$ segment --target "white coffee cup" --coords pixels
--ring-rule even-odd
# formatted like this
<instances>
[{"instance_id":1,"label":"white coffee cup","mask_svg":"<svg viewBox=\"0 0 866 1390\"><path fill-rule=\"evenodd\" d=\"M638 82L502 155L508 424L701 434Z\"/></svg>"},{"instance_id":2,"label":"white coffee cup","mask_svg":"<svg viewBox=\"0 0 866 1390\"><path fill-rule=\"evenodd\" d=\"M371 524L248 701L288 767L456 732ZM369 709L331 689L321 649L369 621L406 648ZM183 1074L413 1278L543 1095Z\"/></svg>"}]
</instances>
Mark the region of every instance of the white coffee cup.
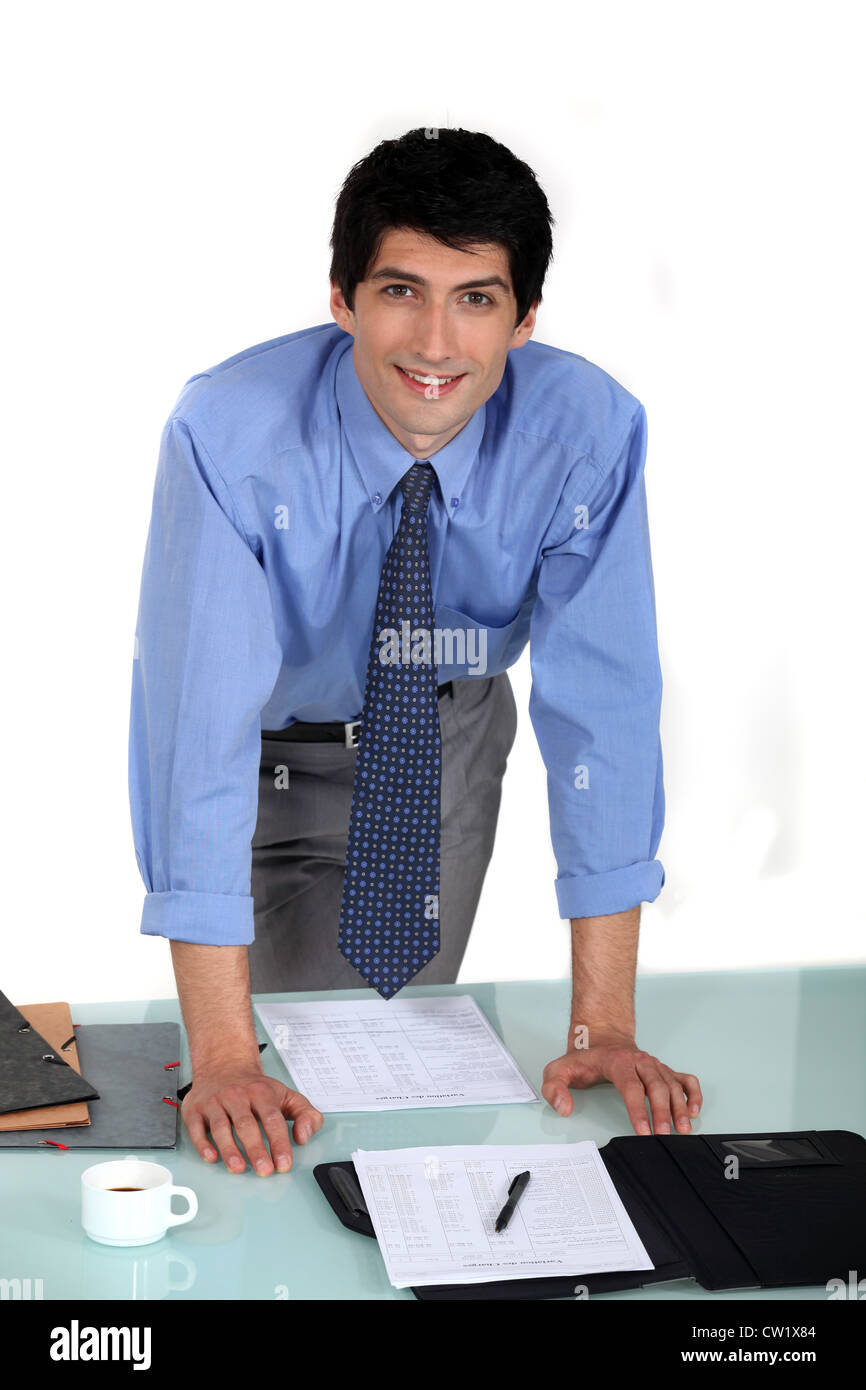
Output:
<instances>
[{"instance_id":1,"label":"white coffee cup","mask_svg":"<svg viewBox=\"0 0 866 1390\"><path fill-rule=\"evenodd\" d=\"M153 1243L161 1239L169 1227L191 1221L197 1213L198 1205L196 1194L190 1188L173 1185L171 1172L165 1167L130 1155L123 1159L96 1164L86 1169L81 1176L82 1208L82 1225L90 1238L103 1244L118 1246L135 1246ZM171 1211L171 1197L178 1193L188 1200L188 1210L179 1215ZM111 1190L125 1187L139 1189L131 1191Z\"/></svg>"}]
</instances>

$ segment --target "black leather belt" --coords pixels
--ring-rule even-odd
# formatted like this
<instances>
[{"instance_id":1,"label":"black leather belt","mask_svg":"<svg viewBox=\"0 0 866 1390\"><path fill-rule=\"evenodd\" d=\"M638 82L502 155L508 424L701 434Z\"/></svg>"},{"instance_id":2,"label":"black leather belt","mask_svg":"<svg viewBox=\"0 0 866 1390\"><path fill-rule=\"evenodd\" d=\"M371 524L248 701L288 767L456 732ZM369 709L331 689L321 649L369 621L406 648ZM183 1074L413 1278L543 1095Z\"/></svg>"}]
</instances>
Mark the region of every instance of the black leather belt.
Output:
<instances>
[{"instance_id":1,"label":"black leather belt","mask_svg":"<svg viewBox=\"0 0 866 1390\"><path fill-rule=\"evenodd\" d=\"M262 730L261 735L263 739L286 741L339 742L348 748L357 746L361 722L361 718L348 722L308 722L298 721L281 730L271 731ZM451 694L453 699L452 681L437 686L439 700L446 694Z\"/></svg>"}]
</instances>

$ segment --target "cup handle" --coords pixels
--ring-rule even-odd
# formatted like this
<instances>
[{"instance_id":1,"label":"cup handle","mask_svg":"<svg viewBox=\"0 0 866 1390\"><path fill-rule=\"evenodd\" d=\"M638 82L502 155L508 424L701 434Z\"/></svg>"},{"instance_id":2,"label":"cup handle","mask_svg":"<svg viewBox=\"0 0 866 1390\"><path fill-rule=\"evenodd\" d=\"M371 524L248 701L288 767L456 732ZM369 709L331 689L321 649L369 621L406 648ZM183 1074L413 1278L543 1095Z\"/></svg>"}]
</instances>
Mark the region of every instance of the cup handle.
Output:
<instances>
[{"instance_id":1,"label":"cup handle","mask_svg":"<svg viewBox=\"0 0 866 1390\"><path fill-rule=\"evenodd\" d=\"M189 1204L188 1210L180 1214L176 1214L170 1210L167 1217L167 1225L171 1226L188 1222L196 1216L198 1209L198 1201L195 1192L190 1188L183 1186L172 1186L169 1191L169 1201L175 1193L185 1197Z\"/></svg>"}]
</instances>

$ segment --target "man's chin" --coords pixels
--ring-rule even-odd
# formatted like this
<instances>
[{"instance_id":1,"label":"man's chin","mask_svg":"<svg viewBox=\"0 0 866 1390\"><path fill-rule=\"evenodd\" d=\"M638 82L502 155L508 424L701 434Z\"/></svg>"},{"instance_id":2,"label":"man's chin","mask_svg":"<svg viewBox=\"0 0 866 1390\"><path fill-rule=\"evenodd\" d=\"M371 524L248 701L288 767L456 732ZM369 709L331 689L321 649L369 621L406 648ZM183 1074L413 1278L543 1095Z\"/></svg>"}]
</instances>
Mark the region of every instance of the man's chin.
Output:
<instances>
[{"instance_id":1,"label":"man's chin","mask_svg":"<svg viewBox=\"0 0 866 1390\"><path fill-rule=\"evenodd\" d=\"M455 427L461 420L462 413L446 409L443 404L431 401L413 409L398 408L389 403L389 413L396 424L407 433L435 437L440 435Z\"/></svg>"}]
</instances>

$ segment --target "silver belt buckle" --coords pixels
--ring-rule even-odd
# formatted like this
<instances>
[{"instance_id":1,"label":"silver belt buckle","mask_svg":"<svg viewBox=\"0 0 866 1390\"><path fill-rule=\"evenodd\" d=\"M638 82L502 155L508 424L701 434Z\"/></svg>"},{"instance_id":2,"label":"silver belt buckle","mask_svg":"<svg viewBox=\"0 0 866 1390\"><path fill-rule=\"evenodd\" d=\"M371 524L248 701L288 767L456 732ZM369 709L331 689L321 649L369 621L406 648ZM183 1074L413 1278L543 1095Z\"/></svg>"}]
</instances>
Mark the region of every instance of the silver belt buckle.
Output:
<instances>
[{"instance_id":1,"label":"silver belt buckle","mask_svg":"<svg viewBox=\"0 0 866 1390\"><path fill-rule=\"evenodd\" d=\"M361 723L361 719L344 723L345 735L345 747L349 748L358 747L359 733Z\"/></svg>"}]
</instances>

